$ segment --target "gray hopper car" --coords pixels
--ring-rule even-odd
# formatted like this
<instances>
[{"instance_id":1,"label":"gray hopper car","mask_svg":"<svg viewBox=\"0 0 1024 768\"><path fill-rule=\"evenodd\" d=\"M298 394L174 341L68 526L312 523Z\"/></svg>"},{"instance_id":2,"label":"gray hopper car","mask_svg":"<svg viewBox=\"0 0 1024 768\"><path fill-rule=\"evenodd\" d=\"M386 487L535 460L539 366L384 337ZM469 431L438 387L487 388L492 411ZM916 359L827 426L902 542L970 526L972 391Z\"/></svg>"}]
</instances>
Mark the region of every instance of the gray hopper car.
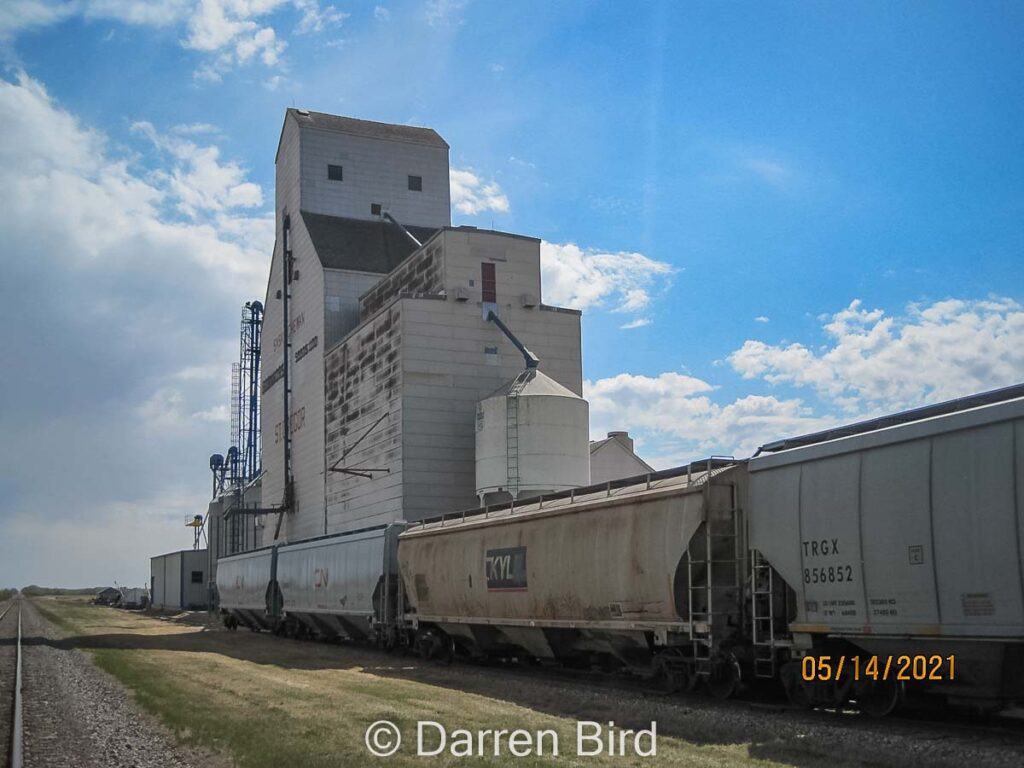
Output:
<instances>
[{"instance_id":1,"label":"gray hopper car","mask_svg":"<svg viewBox=\"0 0 1024 768\"><path fill-rule=\"evenodd\" d=\"M396 554L398 535L405 525L397 523L371 529L278 545L218 560L217 583L219 606L230 629L243 625L255 631L270 630L291 636L310 636L380 642L387 645L396 641L398 616L404 612L398 583Z\"/></svg>"},{"instance_id":2,"label":"gray hopper car","mask_svg":"<svg viewBox=\"0 0 1024 768\"><path fill-rule=\"evenodd\" d=\"M964 704L1024 700L1024 399L1016 399L752 458L749 463L749 546L761 553L795 593L794 614L786 629L798 653L843 658L894 658L910 682ZM849 674L835 685L808 684L793 666L784 676L795 698L819 702L838 697L856 683ZM890 679L871 692L881 708L894 705L903 681Z\"/></svg>"}]
</instances>

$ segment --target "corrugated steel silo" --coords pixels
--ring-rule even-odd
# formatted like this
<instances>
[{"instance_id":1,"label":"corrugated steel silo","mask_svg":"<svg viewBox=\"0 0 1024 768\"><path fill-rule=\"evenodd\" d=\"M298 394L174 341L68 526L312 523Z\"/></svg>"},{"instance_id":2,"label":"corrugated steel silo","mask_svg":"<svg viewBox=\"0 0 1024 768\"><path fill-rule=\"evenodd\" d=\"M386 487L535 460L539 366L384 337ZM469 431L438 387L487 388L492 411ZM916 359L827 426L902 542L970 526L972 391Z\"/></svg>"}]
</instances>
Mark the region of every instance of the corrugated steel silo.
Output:
<instances>
[{"instance_id":1,"label":"corrugated steel silo","mask_svg":"<svg viewBox=\"0 0 1024 768\"><path fill-rule=\"evenodd\" d=\"M478 404L476 427L476 491L483 504L535 496L548 492L589 485L589 409L588 402L535 368L529 368Z\"/></svg>"}]
</instances>

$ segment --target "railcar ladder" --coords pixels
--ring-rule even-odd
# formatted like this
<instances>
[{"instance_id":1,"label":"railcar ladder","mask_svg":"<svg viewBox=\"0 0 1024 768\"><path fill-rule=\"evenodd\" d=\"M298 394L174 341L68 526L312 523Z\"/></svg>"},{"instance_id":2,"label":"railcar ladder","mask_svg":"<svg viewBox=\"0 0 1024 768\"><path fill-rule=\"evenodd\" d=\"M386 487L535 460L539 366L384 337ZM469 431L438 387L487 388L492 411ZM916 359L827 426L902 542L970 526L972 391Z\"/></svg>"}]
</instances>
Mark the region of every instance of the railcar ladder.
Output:
<instances>
[{"instance_id":1,"label":"railcar ladder","mask_svg":"<svg viewBox=\"0 0 1024 768\"><path fill-rule=\"evenodd\" d=\"M527 378L523 374L512 383L506 396L506 410L507 422L506 427L507 489L514 501L518 495L520 478L519 471L518 422L519 424L518 410L520 393L527 382Z\"/></svg>"},{"instance_id":2,"label":"railcar ladder","mask_svg":"<svg viewBox=\"0 0 1024 768\"><path fill-rule=\"evenodd\" d=\"M754 672L756 677L773 678L776 671L773 568L757 549L751 549L751 602L752 640L754 656Z\"/></svg>"},{"instance_id":3,"label":"railcar ladder","mask_svg":"<svg viewBox=\"0 0 1024 768\"><path fill-rule=\"evenodd\" d=\"M718 602L714 598L714 591L732 589L734 595L740 595L741 583L739 545L739 516L735 508L729 511L730 521L720 521L717 528L713 520L704 521L704 535L703 539L704 559L695 560L693 550L688 547L688 576L690 627L690 635L693 646L693 657L697 674L710 676L716 619L722 620L735 613L735 604L732 610L716 610ZM725 565L733 568L733 583L715 584L715 576ZM704 580L700 583L695 583L695 565L704 565ZM733 557L715 557L716 549L723 549L727 552L731 551ZM704 610L694 610L698 599L702 600ZM731 547L715 547L720 542L731 543ZM694 631L698 624L703 626L700 631ZM725 525L732 526L728 530Z\"/></svg>"}]
</instances>

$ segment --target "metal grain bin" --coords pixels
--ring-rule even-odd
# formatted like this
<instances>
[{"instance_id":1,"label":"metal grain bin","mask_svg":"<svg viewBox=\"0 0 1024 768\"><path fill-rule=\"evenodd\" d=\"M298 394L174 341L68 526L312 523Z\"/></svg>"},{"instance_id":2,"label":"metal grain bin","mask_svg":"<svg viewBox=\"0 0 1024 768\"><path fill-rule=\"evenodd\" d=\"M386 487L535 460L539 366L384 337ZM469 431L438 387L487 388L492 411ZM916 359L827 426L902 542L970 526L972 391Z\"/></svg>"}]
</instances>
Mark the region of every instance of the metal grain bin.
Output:
<instances>
[{"instance_id":1,"label":"metal grain bin","mask_svg":"<svg viewBox=\"0 0 1024 768\"><path fill-rule=\"evenodd\" d=\"M1024 399L1016 399L750 459L750 545L761 552L796 591L797 615L790 628L799 636L841 634L872 653L954 652L962 657L962 682L977 695L997 694L1011 676L1018 695L1024 692L1024 578L1021 555L1024 550Z\"/></svg>"},{"instance_id":2,"label":"metal grain bin","mask_svg":"<svg viewBox=\"0 0 1024 768\"><path fill-rule=\"evenodd\" d=\"M587 401L536 369L529 368L476 406L476 492L482 503L491 503L495 500L518 499L588 485L590 481L589 420Z\"/></svg>"},{"instance_id":3,"label":"metal grain bin","mask_svg":"<svg viewBox=\"0 0 1024 768\"><path fill-rule=\"evenodd\" d=\"M690 613L690 597L684 555L704 521L723 522L733 530L733 468L714 470L714 482L708 486L706 471L651 480L635 479L625 485L593 487L497 511L414 526L402 535L399 554L404 585L418 625L437 627L470 649L520 648L537 657L559 657L587 651L610 654L628 662L637 654L646 655L651 644L663 646L689 634L692 623L706 632L707 614L696 621ZM734 569L721 584L735 590L736 576ZM732 541L728 558L735 558Z\"/></svg>"},{"instance_id":4,"label":"metal grain bin","mask_svg":"<svg viewBox=\"0 0 1024 768\"><path fill-rule=\"evenodd\" d=\"M232 616L239 622L253 628L272 628L273 618L268 610L268 586L272 580L273 548L266 548L242 554L219 559L217 563L217 589L220 609Z\"/></svg>"}]
</instances>

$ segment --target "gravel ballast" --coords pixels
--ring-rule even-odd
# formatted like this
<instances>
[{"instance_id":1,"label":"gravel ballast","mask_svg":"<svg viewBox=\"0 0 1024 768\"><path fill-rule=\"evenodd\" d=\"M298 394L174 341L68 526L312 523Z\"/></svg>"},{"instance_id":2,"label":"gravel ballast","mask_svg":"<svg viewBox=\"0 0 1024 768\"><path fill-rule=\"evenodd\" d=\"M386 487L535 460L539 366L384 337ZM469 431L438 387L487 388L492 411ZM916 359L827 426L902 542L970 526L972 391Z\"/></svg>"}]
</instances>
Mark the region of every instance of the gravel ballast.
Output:
<instances>
[{"instance_id":1,"label":"gravel ballast","mask_svg":"<svg viewBox=\"0 0 1024 768\"><path fill-rule=\"evenodd\" d=\"M24 763L27 768L109 768L113 767L154 768L188 768L229 764L224 758L177 744L172 734L153 718L140 710L123 687L108 675L96 668L87 656L62 644L62 632L43 618L29 601L23 601L23 667Z\"/></svg>"}]
</instances>

